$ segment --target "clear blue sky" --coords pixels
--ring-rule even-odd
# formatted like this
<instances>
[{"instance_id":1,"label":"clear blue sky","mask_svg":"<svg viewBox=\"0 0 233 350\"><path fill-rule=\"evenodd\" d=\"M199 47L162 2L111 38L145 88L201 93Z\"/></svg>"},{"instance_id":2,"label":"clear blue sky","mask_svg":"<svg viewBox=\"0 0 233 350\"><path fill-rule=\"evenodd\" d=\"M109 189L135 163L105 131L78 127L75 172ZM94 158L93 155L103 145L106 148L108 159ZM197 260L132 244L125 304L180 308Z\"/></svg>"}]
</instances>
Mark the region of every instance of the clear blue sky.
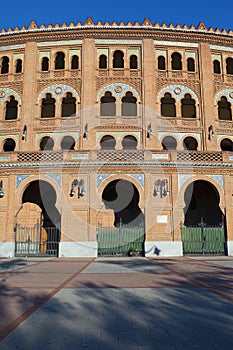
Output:
<instances>
[{"instance_id":1,"label":"clear blue sky","mask_svg":"<svg viewBox=\"0 0 233 350\"><path fill-rule=\"evenodd\" d=\"M1 2L0 11L0 28L8 29L10 27L14 28L17 26L22 27L22 25L28 26L32 20L36 21L38 25L44 24L46 25L66 22L68 23L72 22L76 23L79 21L84 22L89 15L95 21L99 20L112 22L115 19L118 23L121 19L126 22L129 20L142 22L145 17L149 17L153 24L156 22L163 23L184 24L197 26L202 20L207 27L233 29L233 2L229 0L198 0L194 1L184 0L159 0L133 0L98 0L71 0L67 1L55 0L10 0Z\"/></svg>"}]
</instances>

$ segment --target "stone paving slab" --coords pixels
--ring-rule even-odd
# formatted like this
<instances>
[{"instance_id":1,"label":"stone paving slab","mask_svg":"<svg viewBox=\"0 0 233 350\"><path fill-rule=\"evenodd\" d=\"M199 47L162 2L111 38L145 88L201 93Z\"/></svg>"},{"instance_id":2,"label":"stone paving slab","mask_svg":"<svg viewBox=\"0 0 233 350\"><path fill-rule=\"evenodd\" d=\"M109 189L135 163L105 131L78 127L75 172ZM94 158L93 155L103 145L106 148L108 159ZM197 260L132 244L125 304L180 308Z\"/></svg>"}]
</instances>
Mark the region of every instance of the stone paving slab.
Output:
<instances>
[{"instance_id":1,"label":"stone paving slab","mask_svg":"<svg viewBox=\"0 0 233 350\"><path fill-rule=\"evenodd\" d=\"M218 265L224 267L232 268L233 270L233 260L229 261L214 261L214 265Z\"/></svg>"},{"instance_id":2,"label":"stone paving slab","mask_svg":"<svg viewBox=\"0 0 233 350\"><path fill-rule=\"evenodd\" d=\"M86 288L90 287L95 288L105 288L109 287L122 288L131 288L129 287L138 288L152 288L171 287L169 288L181 287L185 288L194 287L193 282L187 280L186 278L172 275L171 273L167 274L134 273L94 273L93 274L87 273L86 275L85 271L79 275L70 282L65 288Z\"/></svg>"},{"instance_id":3,"label":"stone paving slab","mask_svg":"<svg viewBox=\"0 0 233 350\"><path fill-rule=\"evenodd\" d=\"M81 272L86 274L89 273L123 273L136 273L140 272L147 273L170 273L168 270L158 265L154 264L148 265L148 261L141 261L135 260L134 263L134 267L132 270L132 261L124 261L121 260L117 261L101 261L103 262L98 261L94 262L90 265L83 271Z\"/></svg>"},{"instance_id":4,"label":"stone paving slab","mask_svg":"<svg viewBox=\"0 0 233 350\"><path fill-rule=\"evenodd\" d=\"M0 273L4 273L10 271L12 271L21 268L27 267L31 265L36 264L36 262L20 260L3 260L5 261L0 260Z\"/></svg>"},{"instance_id":5,"label":"stone paving slab","mask_svg":"<svg viewBox=\"0 0 233 350\"><path fill-rule=\"evenodd\" d=\"M191 350L233 350L233 326L232 269L220 263L231 263L233 259L219 259L220 264L216 264L217 260L179 258L159 259L134 258L106 259L62 259L55 259L36 261L26 259L23 268L20 261L14 263L14 268L0 274L0 337L0 350L79 350L83 349L98 350L149 350ZM3 332L5 326L8 331Z\"/></svg>"},{"instance_id":6,"label":"stone paving slab","mask_svg":"<svg viewBox=\"0 0 233 350\"><path fill-rule=\"evenodd\" d=\"M39 288L3 288L0 284L0 332L18 318L25 312L39 302L53 291L53 289L47 289L42 287L38 289Z\"/></svg>"},{"instance_id":7,"label":"stone paving slab","mask_svg":"<svg viewBox=\"0 0 233 350\"><path fill-rule=\"evenodd\" d=\"M59 292L32 315L0 343L0 350L35 350L39 349L43 350L88 349L94 350L115 349L172 349L176 350L187 349L200 349L223 350L233 348L233 304L205 290L196 288L188 289L156 289L152 288L146 289L114 289L109 288L105 289L66 289Z\"/></svg>"},{"instance_id":8,"label":"stone paving slab","mask_svg":"<svg viewBox=\"0 0 233 350\"><path fill-rule=\"evenodd\" d=\"M16 272L9 274L8 272L5 276L6 286L8 288L39 288L43 287L50 288L56 288L57 285L62 283L64 281L70 276L72 276L72 273L68 274L60 273L53 274L36 273L26 272L24 269L24 272ZM2 280L0 275L0 285Z\"/></svg>"}]
</instances>

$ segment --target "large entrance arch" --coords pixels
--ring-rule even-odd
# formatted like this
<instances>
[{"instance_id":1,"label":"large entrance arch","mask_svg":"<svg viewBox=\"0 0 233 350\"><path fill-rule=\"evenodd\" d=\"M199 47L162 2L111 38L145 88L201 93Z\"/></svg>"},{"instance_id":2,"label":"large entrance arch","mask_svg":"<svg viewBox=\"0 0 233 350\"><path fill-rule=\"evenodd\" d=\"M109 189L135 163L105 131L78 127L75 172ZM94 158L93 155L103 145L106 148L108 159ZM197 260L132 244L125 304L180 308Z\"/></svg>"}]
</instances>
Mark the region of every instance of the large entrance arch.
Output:
<instances>
[{"instance_id":1,"label":"large entrance arch","mask_svg":"<svg viewBox=\"0 0 233 350\"><path fill-rule=\"evenodd\" d=\"M109 183L105 188L102 195L102 199L106 209L113 209L115 218L114 222L114 226L117 227L121 225L139 226L144 224L144 215L141 210L139 206L139 193L135 185L128 181L119 179L120 180L115 180Z\"/></svg>"},{"instance_id":2,"label":"large entrance arch","mask_svg":"<svg viewBox=\"0 0 233 350\"><path fill-rule=\"evenodd\" d=\"M185 218L184 222L186 226L197 225L203 221L206 225L219 226L223 223L224 219L224 215L221 210L219 206L220 198L219 194L215 186L211 183L207 181L201 180L197 180L192 183L186 188L184 196L185 203L186 205L184 209Z\"/></svg>"},{"instance_id":3,"label":"large entrance arch","mask_svg":"<svg viewBox=\"0 0 233 350\"><path fill-rule=\"evenodd\" d=\"M57 195L55 189L49 182L42 180L36 180L29 183L22 196L22 206L17 215L16 234L16 243L15 256L23 255L30 256L58 256L58 252L60 237L60 223L61 219L60 214L56 207ZM31 215L30 211L35 213Z\"/></svg>"},{"instance_id":4,"label":"large entrance arch","mask_svg":"<svg viewBox=\"0 0 233 350\"><path fill-rule=\"evenodd\" d=\"M210 182L203 180L197 180L188 185L185 191L184 196L185 205L184 212L184 224L181 228L181 236L183 243L183 250L184 254L195 254L224 255L226 254L225 246L225 217L219 205L220 201L220 197L216 187Z\"/></svg>"},{"instance_id":5,"label":"large entrance arch","mask_svg":"<svg viewBox=\"0 0 233 350\"><path fill-rule=\"evenodd\" d=\"M144 215L139 206L140 197L139 192L135 185L129 181L121 179L117 179L109 183L105 188L102 194L102 200L106 209L112 210L114 213L114 222L109 223L109 227L98 227L98 255L144 255L144 242L145 238L144 227Z\"/></svg>"}]
</instances>

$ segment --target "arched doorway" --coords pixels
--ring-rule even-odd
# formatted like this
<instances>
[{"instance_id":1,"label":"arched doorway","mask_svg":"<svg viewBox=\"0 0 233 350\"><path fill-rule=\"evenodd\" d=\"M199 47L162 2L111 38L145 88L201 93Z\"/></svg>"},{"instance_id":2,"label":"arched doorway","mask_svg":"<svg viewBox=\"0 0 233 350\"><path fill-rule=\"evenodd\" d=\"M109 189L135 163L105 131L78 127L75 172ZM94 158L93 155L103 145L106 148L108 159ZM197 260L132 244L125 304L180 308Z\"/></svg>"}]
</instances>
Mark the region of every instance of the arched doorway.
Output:
<instances>
[{"instance_id":1,"label":"arched doorway","mask_svg":"<svg viewBox=\"0 0 233 350\"><path fill-rule=\"evenodd\" d=\"M141 210L139 206L139 193L136 187L131 182L124 180L114 180L107 185L104 190L102 195L102 199L104 203L106 209L112 209L115 215L114 226L117 227L121 225L140 226L144 224L144 215Z\"/></svg>"},{"instance_id":2,"label":"arched doorway","mask_svg":"<svg viewBox=\"0 0 233 350\"><path fill-rule=\"evenodd\" d=\"M54 187L46 181L42 180L35 180L28 184L22 196L22 206L17 215L16 234L16 256L22 255L31 256L58 256L58 252L60 237L60 223L61 219L60 214L56 207L57 196ZM38 216L34 225L26 219L30 216L28 212L33 205L38 208ZM25 210L25 215L22 216L21 210ZM25 220L21 220L23 216Z\"/></svg>"},{"instance_id":3,"label":"arched doorway","mask_svg":"<svg viewBox=\"0 0 233 350\"><path fill-rule=\"evenodd\" d=\"M219 194L215 186L210 183L211 182L201 180L197 180L192 183L186 188L184 196L185 202L185 207L184 211L185 215L185 220L184 222L186 226L198 225L202 219L206 225L216 226L220 226L224 220L224 216L219 206L220 198Z\"/></svg>"},{"instance_id":4,"label":"arched doorway","mask_svg":"<svg viewBox=\"0 0 233 350\"><path fill-rule=\"evenodd\" d=\"M106 209L113 210L114 214L114 221L110 227L98 227L98 255L144 255L144 242L145 238L144 229L144 215L139 206L139 198L140 200L139 192L135 185L129 181L121 179L117 179L109 183L105 188L102 194L102 200Z\"/></svg>"},{"instance_id":5,"label":"arched doorway","mask_svg":"<svg viewBox=\"0 0 233 350\"><path fill-rule=\"evenodd\" d=\"M225 217L219 205L220 201L220 197L217 188L210 182L202 180L197 180L188 185L185 191L184 196L185 205L184 210L184 224L181 229L181 233L183 244L184 254L198 254L221 255L225 255Z\"/></svg>"}]
</instances>

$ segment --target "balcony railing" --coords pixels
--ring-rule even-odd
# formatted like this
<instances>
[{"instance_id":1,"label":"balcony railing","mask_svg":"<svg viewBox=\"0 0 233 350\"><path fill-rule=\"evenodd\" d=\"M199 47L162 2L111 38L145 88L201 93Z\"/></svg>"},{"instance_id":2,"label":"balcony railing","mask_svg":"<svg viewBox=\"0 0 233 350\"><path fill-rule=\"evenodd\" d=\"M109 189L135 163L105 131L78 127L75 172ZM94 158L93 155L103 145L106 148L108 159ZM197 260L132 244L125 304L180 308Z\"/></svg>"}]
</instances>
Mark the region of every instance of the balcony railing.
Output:
<instances>
[{"instance_id":1,"label":"balcony railing","mask_svg":"<svg viewBox=\"0 0 233 350\"><path fill-rule=\"evenodd\" d=\"M229 163L233 164L233 152L226 152L228 151L220 152L184 151L158 151L140 150L129 149L125 150L108 150L78 151L80 150L40 151L29 152L25 151L5 152L0 153L0 164L5 164L40 163L63 163L63 165L66 163L105 162L130 162L169 163L180 163L180 165L188 163L199 164L220 164Z\"/></svg>"},{"instance_id":2,"label":"balcony railing","mask_svg":"<svg viewBox=\"0 0 233 350\"><path fill-rule=\"evenodd\" d=\"M223 161L223 153L221 152L210 152L192 151L178 151L177 153L176 151L177 161L180 162L192 162L194 163L198 162L217 163L222 163Z\"/></svg>"},{"instance_id":3,"label":"balcony railing","mask_svg":"<svg viewBox=\"0 0 233 350\"><path fill-rule=\"evenodd\" d=\"M53 129L56 128L63 129L67 128L72 129L76 128L80 126L80 119L78 115L74 116L68 117L57 117L44 118L36 117L34 121L35 128L39 129L48 127Z\"/></svg>"},{"instance_id":4,"label":"balcony railing","mask_svg":"<svg viewBox=\"0 0 233 350\"><path fill-rule=\"evenodd\" d=\"M198 80L199 78L199 73L197 72L193 72L181 70L159 70L158 73L158 78L175 79L183 79L194 80Z\"/></svg>"},{"instance_id":5,"label":"balcony railing","mask_svg":"<svg viewBox=\"0 0 233 350\"><path fill-rule=\"evenodd\" d=\"M130 78L141 77L141 73L142 74L140 69L119 68L110 68L108 69L97 69L97 76L102 77L125 77Z\"/></svg>"},{"instance_id":6,"label":"balcony railing","mask_svg":"<svg viewBox=\"0 0 233 350\"><path fill-rule=\"evenodd\" d=\"M0 74L0 83L9 82L13 82L22 81L23 77L23 73L10 73L6 74Z\"/></svg>"},{"instance_id":7,"label":"balcony railing","mask_svg":"<svg viewBox=\"0 0 233 350\"><path fill-rule=\"evenodd\" d=\"M47 80L56 79L60 79L65 78L63 79L72 78L80 78L81 76L81 69L77 69L71 70L65 69L63 70L57 70L43 71L39 71L38 74L38 80Z\"/></svg>"}]
</instances>

